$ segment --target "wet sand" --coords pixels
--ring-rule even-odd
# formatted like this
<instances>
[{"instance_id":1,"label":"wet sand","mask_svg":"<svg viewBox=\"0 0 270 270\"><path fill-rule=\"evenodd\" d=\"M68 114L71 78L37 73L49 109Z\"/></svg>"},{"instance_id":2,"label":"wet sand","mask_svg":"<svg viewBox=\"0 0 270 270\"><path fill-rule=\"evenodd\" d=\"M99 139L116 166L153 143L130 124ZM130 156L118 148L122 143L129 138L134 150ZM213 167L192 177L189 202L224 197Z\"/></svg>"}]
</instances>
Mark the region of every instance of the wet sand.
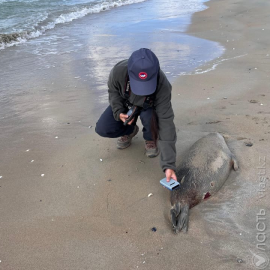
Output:
<instances>
[{"instance_id":1,"label":"wet sand","mask_svg":"<svg viewBox=\"0 0 270 270\"><path fill-rule=\"evenodd\" d=\"M94 131L95 122L100 112L95 108L87 108L86 104L90 94L83 80L76 81L76 87L86 90L77 103L72 91L69 96L59 92L51 93L57 99L64 102L58 109L51 99L40 110L40 115L32 115L33 119L43 116L42 125L50 127L49 132L40 134L39 130L32 130L26 137L22 135L29 123L18 123L22 128L12 135L12 127L7 126L6 137L14 135L13 149L1 144L1 152L5 154L5 159L1 160L0 219L0 269L155 269L257 269L252 264L253 252L258 253L256 235L256 217L261 208L265 210L268 237L264 242L269 249L269 181L265 187L260 186L259 172L265 171L269 178L269 116L270 112L269 75L269 35L270 27L269 20L270 4L265 1L212 1L207 3L209 9L195 14L187 33L193 36L219 42L226 48L225 53L219 58L198 69L189 75L181 76L173 83L173 104L178 137L177 147L178 161L191 144L208 132L217 131L226 135L229 147L239 160L240 170L231 174L225 185L216 196L191 210L189 234L173 235L168 218L170 206L169 192L160 186L159 180L164 176L159 167L159 158L147 159L144 155L142 133L135 138L131 147L124 151L115 150L116 141L98 137ZM55 74L53 89L61 88L65 84L73 86L74 80L69 81L64 69L62 74ZM83 69L75 71L83 78ZM19 106L14 96L14 107ZM246 146L247 141L254 144L250 147ZM38 100L38 96L33 94L34 100ZM80 101L84 110L80 111ZM34 85L29 90L34 92ZM158 231L152 232L154 226ZM149 192L154 195L148 198Z\"/></svg>"}]
</instances>

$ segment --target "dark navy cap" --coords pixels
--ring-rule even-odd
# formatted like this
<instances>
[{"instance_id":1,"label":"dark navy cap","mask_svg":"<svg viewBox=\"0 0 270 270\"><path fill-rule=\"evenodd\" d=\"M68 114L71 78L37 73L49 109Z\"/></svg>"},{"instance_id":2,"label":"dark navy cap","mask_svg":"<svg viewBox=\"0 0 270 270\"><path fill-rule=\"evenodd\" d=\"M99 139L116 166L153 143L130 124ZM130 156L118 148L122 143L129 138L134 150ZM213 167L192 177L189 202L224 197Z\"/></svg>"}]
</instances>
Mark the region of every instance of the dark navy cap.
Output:
<instances>
[{"instance_id":1,"label":"dark navy cap","mask_svg":"<svg viewBox=\"0 0 270 270\"><path fill-rule=\"evenodd\" d=\"M154 53L150 49L142 48L133 52L128 61L128 71L131 89L132 92L137 95L144 96L153 94L156 91L158 73L160 68L158 59Z\"/></svg>"}]
</instances>

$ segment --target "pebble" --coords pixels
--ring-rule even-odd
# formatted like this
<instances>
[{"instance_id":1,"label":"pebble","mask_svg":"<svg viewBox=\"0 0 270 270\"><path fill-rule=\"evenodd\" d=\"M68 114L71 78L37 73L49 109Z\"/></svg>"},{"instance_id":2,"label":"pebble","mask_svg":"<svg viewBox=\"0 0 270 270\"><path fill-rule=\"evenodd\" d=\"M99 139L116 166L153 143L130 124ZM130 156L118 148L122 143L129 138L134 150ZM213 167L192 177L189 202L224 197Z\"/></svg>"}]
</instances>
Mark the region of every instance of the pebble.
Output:
<instances>
[{"instance_id":1,"label":"pebble","mask_svg":"<svg viewBox=\"0 0 270 270\"><path fill-rule=\"evenodd\" d=\"M260 105L262 106L264 104L261 103Z\"/></svg>"},{"instance_id":2,"label":"pebble","mask_svg":"<svg viewBox=\"0 0 270 270\"><path fill-rule=\"evenodd\" d=\"M41 174L41 177L44 177L45 174Z\"/></svg>"},{"instance_id":3,"label":"pebble","mask_svg":"<svg viewBox=\"0 0 270 270\"><path fill-rule=\"evenodd\" d=\"M243 260L238 258L237 261L239 263L243 263Z\"/></svg>"},{"instance_id":4,"label":"pebble","mask_svg":"<svg viewBox=\"0 0 270 270\"><path fill-rule=\"evenodd\" d=\"M104 160L100 159L101 162Z\"/></svg>"},{"instance_id":5,"label":"pebble","mask_svg":"<svg viewBox=\"0 0 270 270\"><path fill-rule=\"evenodd\" d=\"M35 162L33 161L35 160L31 160L31 163Z\"/></svg>"},{"instance_id":6,"label":"pebble","mask_svg":"<svg viewBox=\"0 0 270 270\"><path fill-rule=\"evenodd\" d=\"M79 188L79 186L76 187Z\"/></svg>"},{"instance_id":7,"label":"pebble","mask_svg":"<svg viewBox=\"0 0 270 270\"><path fill-rule=\"evenodd\" d=\"M153 194L151 193L149 193L148 196L149 197L153 196Z\"/></svg>"},{"instance_id":8,"label":"pebble","mask_svg":"<svg viewBox=\"0 0 270 270\"><path fill-rule=\"evenodd\" d=\"M246 142L245 145L249 147L253 146L253 143L249 142Z\"/></svg>"},{"instance_id":9,"label":"pebble","mask_svg":"<svg viewBox=\"0 0 270 270\"><path fill-rule=\"evenodd\" d=\"M55 136L56 139L58 139L58 136Z\"/></svg>"},{"instance_id":10,"label":"pebble","mask_svg":"<svg viewBox=\"0 0 270 270\"><path fill-rule=\"evenodd\" d=\"M223 97L223 99L227 99L227 97Z\"/></svg>"},{"instance_id":11,"label":"pebble","mask_svg":"<svg viewBox=\"0 0 270 270\"><path fill-rule=\"evenodd\" d=\"M156 227L154 227L150 229L154 232L158 231L157 230Z\"/></svg>"},{"instance_id":12,"label":"pebble","mask_svg":"<svg viewBox=\"0 0 270 270\"><path fill-rule=\"evenodd\" d=\"M0 180L2 177L3 176L0 176Z\"/></svg>"},{"instance_id":13,"label":"pebble","mask_svg":"<svg viewBox=\"0 0 270 270\"><path fill-rule=\"evenodd\" d=\"M92 128L92 126L89 126L89 128Z\"/></svg>"},{"instance_id":14,"label":"pebble","mask_svg":"<svg viewBox=\"0 0 270 270\"><path fill-rule=\"evenodd\" d=\"M30 151L30 149L27 149L26 152Z\"/></svg>"},{"instance_id":15,"label":"pebble","mask_svg":"<svg viewBox=\"0 0 270 270\"><path fill-rule=\"evenodd\" d=\"M208 97L207 99L209 100L211 98Z\"/></svg>"}]
</instances>

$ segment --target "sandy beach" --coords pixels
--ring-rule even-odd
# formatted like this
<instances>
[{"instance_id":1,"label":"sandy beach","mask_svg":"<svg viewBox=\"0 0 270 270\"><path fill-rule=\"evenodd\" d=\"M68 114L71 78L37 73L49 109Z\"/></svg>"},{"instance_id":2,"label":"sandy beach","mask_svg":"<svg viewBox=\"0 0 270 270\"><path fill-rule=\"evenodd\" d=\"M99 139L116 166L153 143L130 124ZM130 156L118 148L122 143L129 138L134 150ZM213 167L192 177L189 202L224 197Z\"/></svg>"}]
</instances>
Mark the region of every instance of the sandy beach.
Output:
<instances>
[{"instance_id":1,"label":"sandy beach","mask_svg":"<svg viewBox=\"0 0 270 270\"><path fill-rule=\"evenodd\" d=\"M106 78L112 62L124 56L131 49L120 45L90 48L84 55L76 55L71 59L68 54L59 55L54 69L46 71L38 67L30 70L9 63L6 56L4 64L18 76L14 83L19 92L6 98L3 102L13 102L1 119L0 206L0 269L6 270L107 269L117 270L136 269L219 269L259 269L254 263L258 262L254 254L263 254L269 261L270 231L269 143L270 125L270 93L269 89L270 63L269 35L270 31L270 3L263 0L251 1L213 0L205 3L209 8L194 14L185 34L191 36L190 44L200 43L205 49L207 60L205 64L198 63L180 76L181 70L172 75L176 63L166 69L174 85L172 101L177 131L177 164L181 161L183 153L198 139L210 132L219 132L224 135L230 149L236 156L240 165L239 171L233 172L217 195L191 210L189 230L187 234L173 235L169 219L170 204L168 191L160 186L159 181L164 175L159 166L159 158L149 159L144 156L144 144L141 132L135 137L131 146L123 152L116 149L116 140L100 138L94 131L95 124L100 114L107 105ZM114 38L102 29L98 29L93 25L91 34L103 44ZM15 47L10 47L12 57L18 58L18 63L36 65L35 57L22 58ZM97 83L90 88L88 82L96 73ZM7 74L2 73L3 85L8 87ZM77 35L87 19L82 19L77 27ZM163 55L163 66L170 66L170 60ZM258 217L263 213L263 219L258 226ZM158 33L156 38L164 38L165 34ZM170 48L176 49L177 38ZM24 106L20 105L22 99L27 101ZM107 23L114 11L107 15ZM100 61L99 56L105 58L107 62ZM204 63L204 55L199 59ZM24 117L19 116L24 109ZM266 177L262 183L260 176ZM209 52L213 51L214 58Z\"/></svg>"}]
</instances>

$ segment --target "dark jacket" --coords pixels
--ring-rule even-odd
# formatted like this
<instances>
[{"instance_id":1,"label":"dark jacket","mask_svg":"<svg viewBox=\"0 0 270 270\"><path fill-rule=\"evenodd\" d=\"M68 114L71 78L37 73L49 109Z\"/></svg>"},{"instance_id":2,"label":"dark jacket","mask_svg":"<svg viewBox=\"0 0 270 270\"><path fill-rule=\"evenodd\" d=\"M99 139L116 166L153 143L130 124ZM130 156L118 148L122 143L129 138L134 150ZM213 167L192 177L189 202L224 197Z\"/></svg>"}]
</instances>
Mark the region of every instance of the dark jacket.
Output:
<instances>
[{"instance_id":1,"label":"dark jacket","mask_svg":"<svg viewBox=\"0 0 270 270\"><path fill-rule=\"evenodd\" d=\"M160 150L160 164L164 172L167 168L175 170L176 154L176 150L175 146L177 137L174 122L174 114L171 103L171 86L163 71L160 70L159 82L155 93L154 108L157 114L159 127L159 131L158 146ZM110 73L108 83L109 100L114 116L117 121L121 121L119 117L120 113L126 113L127 109L124 105L125 99L124 95L126 84L127 74L128 76L127 65L128 60L123 60L115 65ZM129 99L131 104L142 107L144 102L145 97L136 95L133 93L131 87L131 93Z\"/></svg>"}]
</instances>

